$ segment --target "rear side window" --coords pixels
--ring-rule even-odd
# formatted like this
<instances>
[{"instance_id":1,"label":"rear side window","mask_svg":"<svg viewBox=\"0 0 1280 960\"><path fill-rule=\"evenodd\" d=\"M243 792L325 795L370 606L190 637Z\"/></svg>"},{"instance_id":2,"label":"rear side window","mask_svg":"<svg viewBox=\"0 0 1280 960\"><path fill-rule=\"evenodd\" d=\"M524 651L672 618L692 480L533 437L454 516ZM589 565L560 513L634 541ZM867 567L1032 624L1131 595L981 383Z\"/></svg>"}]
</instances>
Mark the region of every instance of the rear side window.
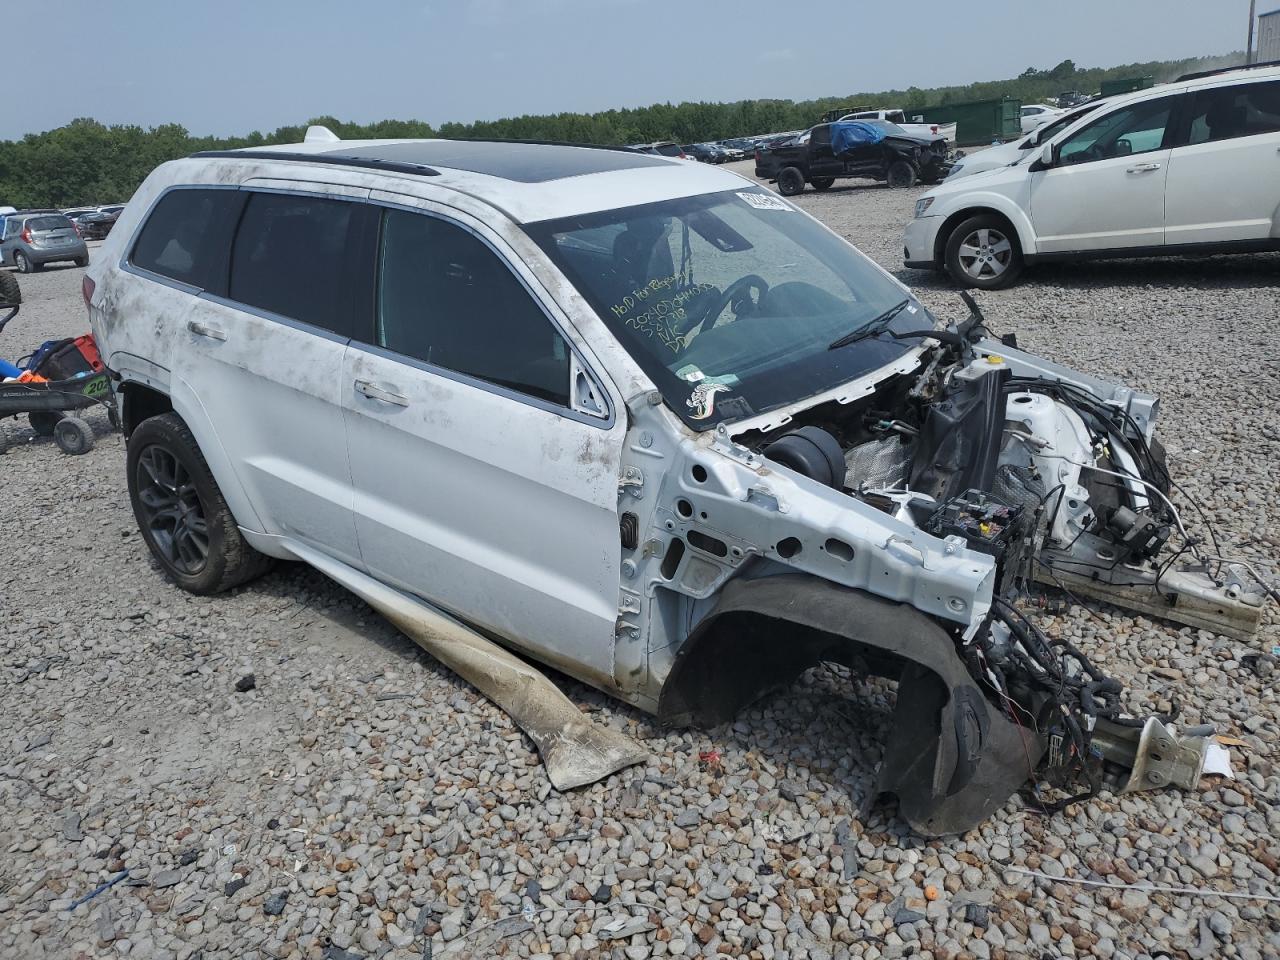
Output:
<instances>
[{"instance_id":1,"label":"rear side window","mask_svg":"<svg viewBox=\"0 0 1280 960\"><path fill-rule=\"evenodd\" d=\"M225 279L226 252L230 230L242 202L242 195L233 190L192 188L172 190L161 197L144 224L134 246L130 261L134 266L201 289L218 288Z\"/></svg>"},{"instance_id":2,"label":"rear side window","mask_svg":"<svg viewBox=\"0 0 1280 960\"><path fill-rule=\"evenodd\" d=\"M229 299L348 336L353 336L354 318L348 295L355 284L348 273L356 214L355 203L316 197L285 194L254 193L249 196L233 245L229 290Z\"/></svg>"},{"instance_id":3,"label":"rear side window","mask_svg":"<svg viewBox=\"0 0 1280 960\"><path fill-rule=\"evenodd\" d=\"M389 209L384 217L378 273L379 287L376 333L378 345L407 356L564 406L569 404L569 352L567 344L510 268L482 240L456 224L421 214Z\"/></svg>"},{"instance_id":4,"label":"rear side window","mask_svg":"<svg viewBox=\"0 0 1280 960\"><path fill-rule=\"evenodd\" d=\"M1192 102L1189 143L1195 144L1270 133L1280 131L1280 81L1273 81L1234 85L1199 91L1193 95Z\"/></svg>"}]
</instances>

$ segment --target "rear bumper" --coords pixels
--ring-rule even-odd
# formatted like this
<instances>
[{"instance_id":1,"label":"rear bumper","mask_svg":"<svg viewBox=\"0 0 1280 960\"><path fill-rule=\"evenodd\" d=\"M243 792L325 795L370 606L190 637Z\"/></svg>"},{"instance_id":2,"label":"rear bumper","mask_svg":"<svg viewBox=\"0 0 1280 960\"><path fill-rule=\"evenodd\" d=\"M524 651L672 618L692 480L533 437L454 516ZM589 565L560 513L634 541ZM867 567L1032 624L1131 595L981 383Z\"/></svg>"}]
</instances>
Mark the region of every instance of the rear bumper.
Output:
<instances>
[{"instance_id":1,"label":"rear bumper","mask_svg":"<svg viewBox=\"0 0 1280 960\"><path fill-rule=\"evenodd\" d=\"M937 237L942 225L944 217L919 217L908 222L904 236L904 262L907 267L917 269L931 269L938 265L939 259L935 254Z\"/></svg>"},{"instance_id":2,"label":"rear bumper","mask_svg":"<svg viewBox=\"0 0 1280 960\"><path fill-rule=\"evenodd\" d=\"M52 247L30 247L25 249L32 262L42 264L54 262L74 260L88 255L87 245L82 241L64 246Z\"/></svg>"}]
</instances>

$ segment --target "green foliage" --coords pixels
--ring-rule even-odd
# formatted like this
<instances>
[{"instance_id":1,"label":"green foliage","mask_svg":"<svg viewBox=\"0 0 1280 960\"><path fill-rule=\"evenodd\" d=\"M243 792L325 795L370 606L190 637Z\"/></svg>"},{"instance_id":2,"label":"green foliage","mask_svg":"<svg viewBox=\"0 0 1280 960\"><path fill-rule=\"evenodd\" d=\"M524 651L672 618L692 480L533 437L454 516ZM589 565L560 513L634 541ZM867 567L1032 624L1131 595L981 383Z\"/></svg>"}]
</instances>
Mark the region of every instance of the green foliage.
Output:
<instances>
[{"instance_id":1,"label":"green foliage","mask_svg":"<svg viewBox=\"0 0 1280 960\"><path fill-rule=\"evenodd\" d=\"M584 143L615 144L669 140L685 143L807 128L825 111L846 106L917 108L932 105L1013 96L1027 103L1041 101L1068 90L1096 93L1105 80L1152 75L1158 83L1187 72L1241 63L1241 53L1209 58L1128 64L1110 68L1079 68L1068 59L1047 70L1030 67L1015 79L937 88L864 92L800 102L785 100L745 100L727 103L690 102L597 112L533 115L470 123L444 123L437 131L422 121L388 119L361 126L324 116L307 122L327 125L342 139L447 137L463 138L537 139ZM106 126L88 118L16 141L0 141L0 203L23 207L59 207L126 200L157 164L203 150L230 149L301 141L307 124L282 127L266 135L258 131L232 138L193 137L180 125L170 124L148 129L130 125Z\"/></svg>"}]
</instances>

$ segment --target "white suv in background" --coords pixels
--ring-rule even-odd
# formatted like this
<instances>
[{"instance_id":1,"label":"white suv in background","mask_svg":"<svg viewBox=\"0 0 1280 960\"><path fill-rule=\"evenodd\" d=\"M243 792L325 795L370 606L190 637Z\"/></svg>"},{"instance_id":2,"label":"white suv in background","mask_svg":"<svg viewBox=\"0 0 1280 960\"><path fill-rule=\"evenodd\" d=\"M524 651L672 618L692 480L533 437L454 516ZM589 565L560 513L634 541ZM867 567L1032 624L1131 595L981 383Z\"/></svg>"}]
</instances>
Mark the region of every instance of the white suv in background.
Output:
<instances>
[{"instance_id":1,"label":"white suv in background","mask_svg":"<svg viewBox=\"0 0 1280 960\"><path fill-rule=\"evenodd\" d=\"M1280 68L1264 66L1190 75L1176 82L1118 98L1069 125L1026 162L942 184L919 199L904 239L904 261L911 268L945 268L958 283L992 290L1012 283L1027 264L1048 260L1280 250Z\"/></svg>"}]
</instances>

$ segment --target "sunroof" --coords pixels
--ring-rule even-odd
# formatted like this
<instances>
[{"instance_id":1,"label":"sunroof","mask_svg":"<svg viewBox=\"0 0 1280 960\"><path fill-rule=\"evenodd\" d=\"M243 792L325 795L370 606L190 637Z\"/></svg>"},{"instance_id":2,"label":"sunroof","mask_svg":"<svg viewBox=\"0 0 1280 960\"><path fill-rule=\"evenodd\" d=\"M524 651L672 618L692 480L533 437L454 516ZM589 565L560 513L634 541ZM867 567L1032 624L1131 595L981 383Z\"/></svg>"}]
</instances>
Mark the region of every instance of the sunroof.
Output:
<instances>
[{"instance_id":1,"label":"sunroof","mask_svg":"<svg viewBox=\"0 0 1280 960\"><path fill-rule=\"evenodd\" d=\"M451 168L516 181L532 183L604 172L665 165L670 162L661 157L619 150L595 149L584 147L513 142L426 140L352 148L336 145L334 150L324 152L323 156Z\"/></svg>"}]
</instances>

